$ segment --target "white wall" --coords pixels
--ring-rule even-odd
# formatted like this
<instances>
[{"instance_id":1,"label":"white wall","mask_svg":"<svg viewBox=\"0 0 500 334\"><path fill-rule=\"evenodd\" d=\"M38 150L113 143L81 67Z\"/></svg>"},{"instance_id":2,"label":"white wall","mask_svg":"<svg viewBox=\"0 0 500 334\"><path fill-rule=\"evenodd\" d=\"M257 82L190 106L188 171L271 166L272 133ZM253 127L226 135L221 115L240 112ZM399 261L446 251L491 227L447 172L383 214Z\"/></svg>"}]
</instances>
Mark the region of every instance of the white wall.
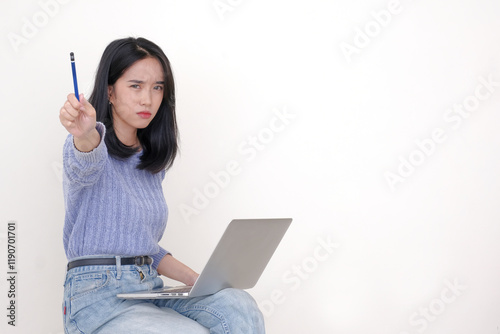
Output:
<instances>
[{"instance_id":1,"label":"white wall","mask_svg":"<svg viewBox=\"0 0 500 334\"><path fill-rule=\"evenodd\" d=\"M66 261L62 245L63 203L61 184L62 145L66 135L57 114L72 86L69 51L76 53L80 90L89 95L97 65L106 44L117 38L141 35L160 44L172 62L176 81L182 152L163 185L171 213L162 244L195 269L200 271L228 222L233 218L275 217L290 216L295 220L252 294L265 311L268 333L497 333L500 323L499 200L500 45L498 41L500 2L495 0L433 1L428 0L334 1L265 1L261 0L153 1L3 0L0 4L1 28L1 104L0 225L0 273L1 333L62 334L61 302ZM7 326L7 222L17 221L17 327ZM219 192L213 186L210 172L221 173L231 161L240 167ZM187 219L180 211L197 200L198 210ZM195 196L197 189L212 196L204 203ZM216 10L213 3L230 6L223 12Z\"/></svg>"}]
</instances>

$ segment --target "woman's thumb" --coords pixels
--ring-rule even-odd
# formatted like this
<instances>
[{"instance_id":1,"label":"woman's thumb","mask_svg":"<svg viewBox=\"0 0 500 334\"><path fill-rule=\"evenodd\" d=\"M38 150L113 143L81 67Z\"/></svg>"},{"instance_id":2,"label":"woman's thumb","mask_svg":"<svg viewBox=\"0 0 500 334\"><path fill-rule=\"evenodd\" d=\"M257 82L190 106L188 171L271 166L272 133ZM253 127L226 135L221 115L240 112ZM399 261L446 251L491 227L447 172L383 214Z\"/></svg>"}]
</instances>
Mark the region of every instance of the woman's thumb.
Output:
<instances>
[{"instance_id":1,"label":"woman's thumb","mask_svg":"<svg viewBox=\"0 0 500 334\"><path fill-rule=\"evenodd\" d=\"M92 105L88 102L82 93L79 97L80 98L80 102L82 105L83 106L79 109L84 112L88 115L91 110L93 109Z\"/></svg>"}]
</instances>

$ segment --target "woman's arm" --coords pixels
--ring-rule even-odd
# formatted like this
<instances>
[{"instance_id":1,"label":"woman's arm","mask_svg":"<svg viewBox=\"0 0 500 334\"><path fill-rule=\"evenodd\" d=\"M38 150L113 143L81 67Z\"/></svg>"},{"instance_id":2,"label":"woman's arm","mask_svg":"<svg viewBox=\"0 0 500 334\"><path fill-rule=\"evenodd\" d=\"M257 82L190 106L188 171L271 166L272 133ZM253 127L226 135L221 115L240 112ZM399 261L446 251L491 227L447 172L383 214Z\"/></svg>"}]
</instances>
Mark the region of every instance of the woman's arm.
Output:
<instances>
[{"instance_id":1,"label":"woman's arm","mask_svg":"<svg viewBox=\"0 0 500 334\"><path fill-rule=\"evenodd\" d=\"M174 280L179 281L189 286L195 285L194 284L199 275L190 268L181 262L174 258L171 254L168 254L162 258L158 265L157 270L159 274L165 276Z\"/></svg>"},{"instance_id":2,"label":"woman's arm","mask_svg":"<svg viewBox=\"0 0 500 334\"><path fill-rule=\"evenodd\" d=\"M79 102L74 94L69 94L66 101L60 111L60 121L70 134L66 139L63 149L64 183L64 188L69 191L69 196L73 196L77 191L83 187L95 184L98 181L104 170L108 155L104 142L105 130L104 124L96 122L96 111L81 93Z\"/></svg>"}]
</instances>

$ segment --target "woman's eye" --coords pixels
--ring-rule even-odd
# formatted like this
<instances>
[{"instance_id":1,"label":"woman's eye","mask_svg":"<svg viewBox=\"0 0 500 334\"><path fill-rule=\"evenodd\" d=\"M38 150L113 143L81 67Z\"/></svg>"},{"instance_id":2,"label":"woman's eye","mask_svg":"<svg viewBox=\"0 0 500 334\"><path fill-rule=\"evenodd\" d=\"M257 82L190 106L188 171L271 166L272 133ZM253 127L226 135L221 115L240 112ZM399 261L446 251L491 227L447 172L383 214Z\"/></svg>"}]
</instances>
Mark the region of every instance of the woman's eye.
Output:
<instances>
[{"instance_id":1,"label":"woman's eye","mask_svg":"<svg viewBox=\"0 0 500 334\"><path fill-rule=\"evenodd\" d=\"M129 87L136 88L140 88L140 86L136 84L132 85Z\"/></svg>"},{"instance_id":2,"label":"woman's eye","mask_svg":"<svg viewBox=\"0 0 500 334\"><path fill-rule=\"evenodd\" d=\"M155 86L154 89L157 90L163 90L163 86Z\"/></svg>"}]
</instances>

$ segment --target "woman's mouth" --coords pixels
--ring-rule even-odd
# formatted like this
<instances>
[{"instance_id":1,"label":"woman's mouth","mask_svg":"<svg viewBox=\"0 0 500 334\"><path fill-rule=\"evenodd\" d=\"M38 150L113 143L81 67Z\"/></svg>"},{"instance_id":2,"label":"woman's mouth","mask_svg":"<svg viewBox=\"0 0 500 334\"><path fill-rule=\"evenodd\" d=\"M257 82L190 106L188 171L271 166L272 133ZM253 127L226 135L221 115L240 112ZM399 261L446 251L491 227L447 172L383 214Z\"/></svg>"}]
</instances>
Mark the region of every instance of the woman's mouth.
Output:
<instances>
[{"instance_id":1,"label":"woman's mouth","mask_svg":"<svg viewBox=\"0 0 500 334\"><path fill-rule=\"evenodd\" d=\"M146 111L142 111L137 113L141 118L146 119L150 118L151 117L151 113Z\"/></svg>"}]
</instances>

